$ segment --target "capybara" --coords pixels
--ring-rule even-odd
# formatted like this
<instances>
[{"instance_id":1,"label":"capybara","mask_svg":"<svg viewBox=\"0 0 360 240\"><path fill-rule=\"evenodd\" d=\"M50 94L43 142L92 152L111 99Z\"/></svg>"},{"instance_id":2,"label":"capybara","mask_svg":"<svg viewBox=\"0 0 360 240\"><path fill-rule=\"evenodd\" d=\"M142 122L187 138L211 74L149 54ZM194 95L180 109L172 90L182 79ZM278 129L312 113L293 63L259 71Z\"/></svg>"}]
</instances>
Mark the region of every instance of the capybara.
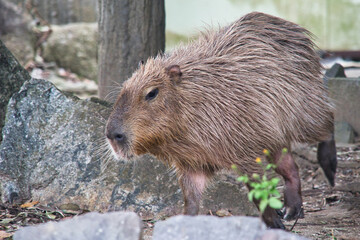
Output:
<instances>
[{"instance_id":1,"label":"capybara","mask_svg":"<svg viewBox=\"0 0 360 240\"><path fill-rule=\"evenodd\" d=\"M319 143L318 159L330 183L334 185L336 166L336 152L333 134L333 108L322 80L321 67L308 31L298 25L279 18L262 13L254 12L246 15L232 24L215 31L205 31L198 39L185 46L180 46L171 53L165 53L149 59L137 69L123 85L106 126L106 135L115 155L128 159L148 152L167 164L175 168L184 197L184 213L190 215L198 214L201 197L207 183L219 169L230 169L234 163L245 174L261 173L261 167L255 162L255 158L261 156L263 149L268 149L277 166L276 172L282 176L285 182L284 199L285 208L283 214L284 219L292 219L303 215L300 180L297 166L290 152L292 143ZM275 228L284 228L280 215L273 209L267 208L262 216L267 226ZM284 147L290 150L278 161Z\"/></svg>"}]
</instances>

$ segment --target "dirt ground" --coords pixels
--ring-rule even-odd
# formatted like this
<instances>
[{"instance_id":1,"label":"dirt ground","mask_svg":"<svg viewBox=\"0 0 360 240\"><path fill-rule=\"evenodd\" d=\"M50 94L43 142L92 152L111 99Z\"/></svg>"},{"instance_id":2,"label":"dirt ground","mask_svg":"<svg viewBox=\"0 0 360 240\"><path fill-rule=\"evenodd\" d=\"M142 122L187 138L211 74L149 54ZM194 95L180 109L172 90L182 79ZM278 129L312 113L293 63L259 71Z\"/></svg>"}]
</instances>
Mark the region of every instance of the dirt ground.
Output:
<instances>
[{"instance_id":1,"label":"dirt ground","mask_svg":"<svg viewBox=\"0 0 360 240\"><path fill-rule=\"evenodd\" d=\"M299 219L292 231L311 239L338 239L350 240L360 239L360 143L358 144L337 146L338 166L336 177L336 183L334 188L330 187L316 161L316 149L314 146L309 153L309 148L298 151L297 157L297 162L300 167L300 172L302 180L302 191L304 206L305 218ZM289 230L294 222L294 221L284 223Z\"/></svg>"}]
</instances>

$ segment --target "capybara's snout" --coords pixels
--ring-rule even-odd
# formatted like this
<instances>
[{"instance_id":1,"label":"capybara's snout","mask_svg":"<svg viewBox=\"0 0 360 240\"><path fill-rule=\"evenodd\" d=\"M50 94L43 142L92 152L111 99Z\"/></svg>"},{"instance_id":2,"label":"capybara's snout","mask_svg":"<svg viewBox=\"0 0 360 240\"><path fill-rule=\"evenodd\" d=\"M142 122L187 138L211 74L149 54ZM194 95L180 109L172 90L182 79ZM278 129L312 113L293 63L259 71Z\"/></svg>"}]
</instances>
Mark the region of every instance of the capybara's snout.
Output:
<instances>
[{"instance_id":1,"label":"capybara's snout","mask_svg":"<svg viewBox=\"0 0 360 240\"><path fill-rule=\"evenodd\" d=\"M116 118L114 118L110 116L110 117L106 125L105 131L105 135L116 158L125 158L125 159L129 157L127 153L128 151L127 147L128 137L120 120Z\"/></svg>"}]
</instances>

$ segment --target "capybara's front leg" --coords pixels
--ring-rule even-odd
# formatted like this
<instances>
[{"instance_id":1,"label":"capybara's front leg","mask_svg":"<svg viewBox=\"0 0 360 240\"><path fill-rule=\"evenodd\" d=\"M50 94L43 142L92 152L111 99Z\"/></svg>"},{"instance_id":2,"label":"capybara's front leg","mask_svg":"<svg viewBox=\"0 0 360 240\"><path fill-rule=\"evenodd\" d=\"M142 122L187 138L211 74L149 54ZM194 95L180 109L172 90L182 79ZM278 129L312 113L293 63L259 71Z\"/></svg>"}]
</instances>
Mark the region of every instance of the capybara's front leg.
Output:
<instances>
[{"instance_id":1,"label":"capybara's front leg","mask_svg":"<svg viewBox=\"0 0 360 240\"><path fill-rule=\"evenodd\" d=\"M335 176L337 165L337 161L336 146L333 134L331 140L321 142L318 144L317 157L318 161L324 172L331 186L335 186Z\"/></svg>"},{"instance_id":2,"label":"capybara's front leg","mask_svg":"<svg viewBox=\"0 0 360 240\"><path fill-rule=\"evenodd\" d=\"M291 154L290 149L285 155L280 151L276 153L274 158L276 166L275 171L283 177L285 182L284 195L284 203L285 207L283 213L283 218L286 220L290 220L298 218L298 217L303 218L304 216L302 205L301 188L301 184L299 174L298 167L293 158Z\"/></svg>"},{"instance_id":3,"label":"capybara's front leg","mask_svg":"<svg viewBox=\"0 0 360 240\"><path fill-rule=\"evenodd\" d=\"M206 186L207 180L208 180L207 176L203 173L199 172L184 172L180 174L179 175L179 183L182 190L183 195L184 199L184 214L189 215L197 215L199 211L199 207L202 196L202 194Z\"/></svg>"}]
</instances>

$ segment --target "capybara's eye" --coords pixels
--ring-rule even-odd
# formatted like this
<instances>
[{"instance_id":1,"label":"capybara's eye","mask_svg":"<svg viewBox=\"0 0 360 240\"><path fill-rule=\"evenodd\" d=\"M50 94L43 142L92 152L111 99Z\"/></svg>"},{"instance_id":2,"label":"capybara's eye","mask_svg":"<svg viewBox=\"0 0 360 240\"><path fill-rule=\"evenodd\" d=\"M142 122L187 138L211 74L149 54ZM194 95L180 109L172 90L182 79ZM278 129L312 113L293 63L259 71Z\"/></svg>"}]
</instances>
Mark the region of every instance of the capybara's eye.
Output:
<instances>
[{"instance_id":1,"label":"capybara's eye","mask_svg":"<svg viewBox=\"0 0 360 240\"><path fill-rule=\"evenodd\" d=\"M153 99L158 95L159 89L157 88L155 88L146 95L145 100L149 101Z\"/></svg>"}]
</instances>

